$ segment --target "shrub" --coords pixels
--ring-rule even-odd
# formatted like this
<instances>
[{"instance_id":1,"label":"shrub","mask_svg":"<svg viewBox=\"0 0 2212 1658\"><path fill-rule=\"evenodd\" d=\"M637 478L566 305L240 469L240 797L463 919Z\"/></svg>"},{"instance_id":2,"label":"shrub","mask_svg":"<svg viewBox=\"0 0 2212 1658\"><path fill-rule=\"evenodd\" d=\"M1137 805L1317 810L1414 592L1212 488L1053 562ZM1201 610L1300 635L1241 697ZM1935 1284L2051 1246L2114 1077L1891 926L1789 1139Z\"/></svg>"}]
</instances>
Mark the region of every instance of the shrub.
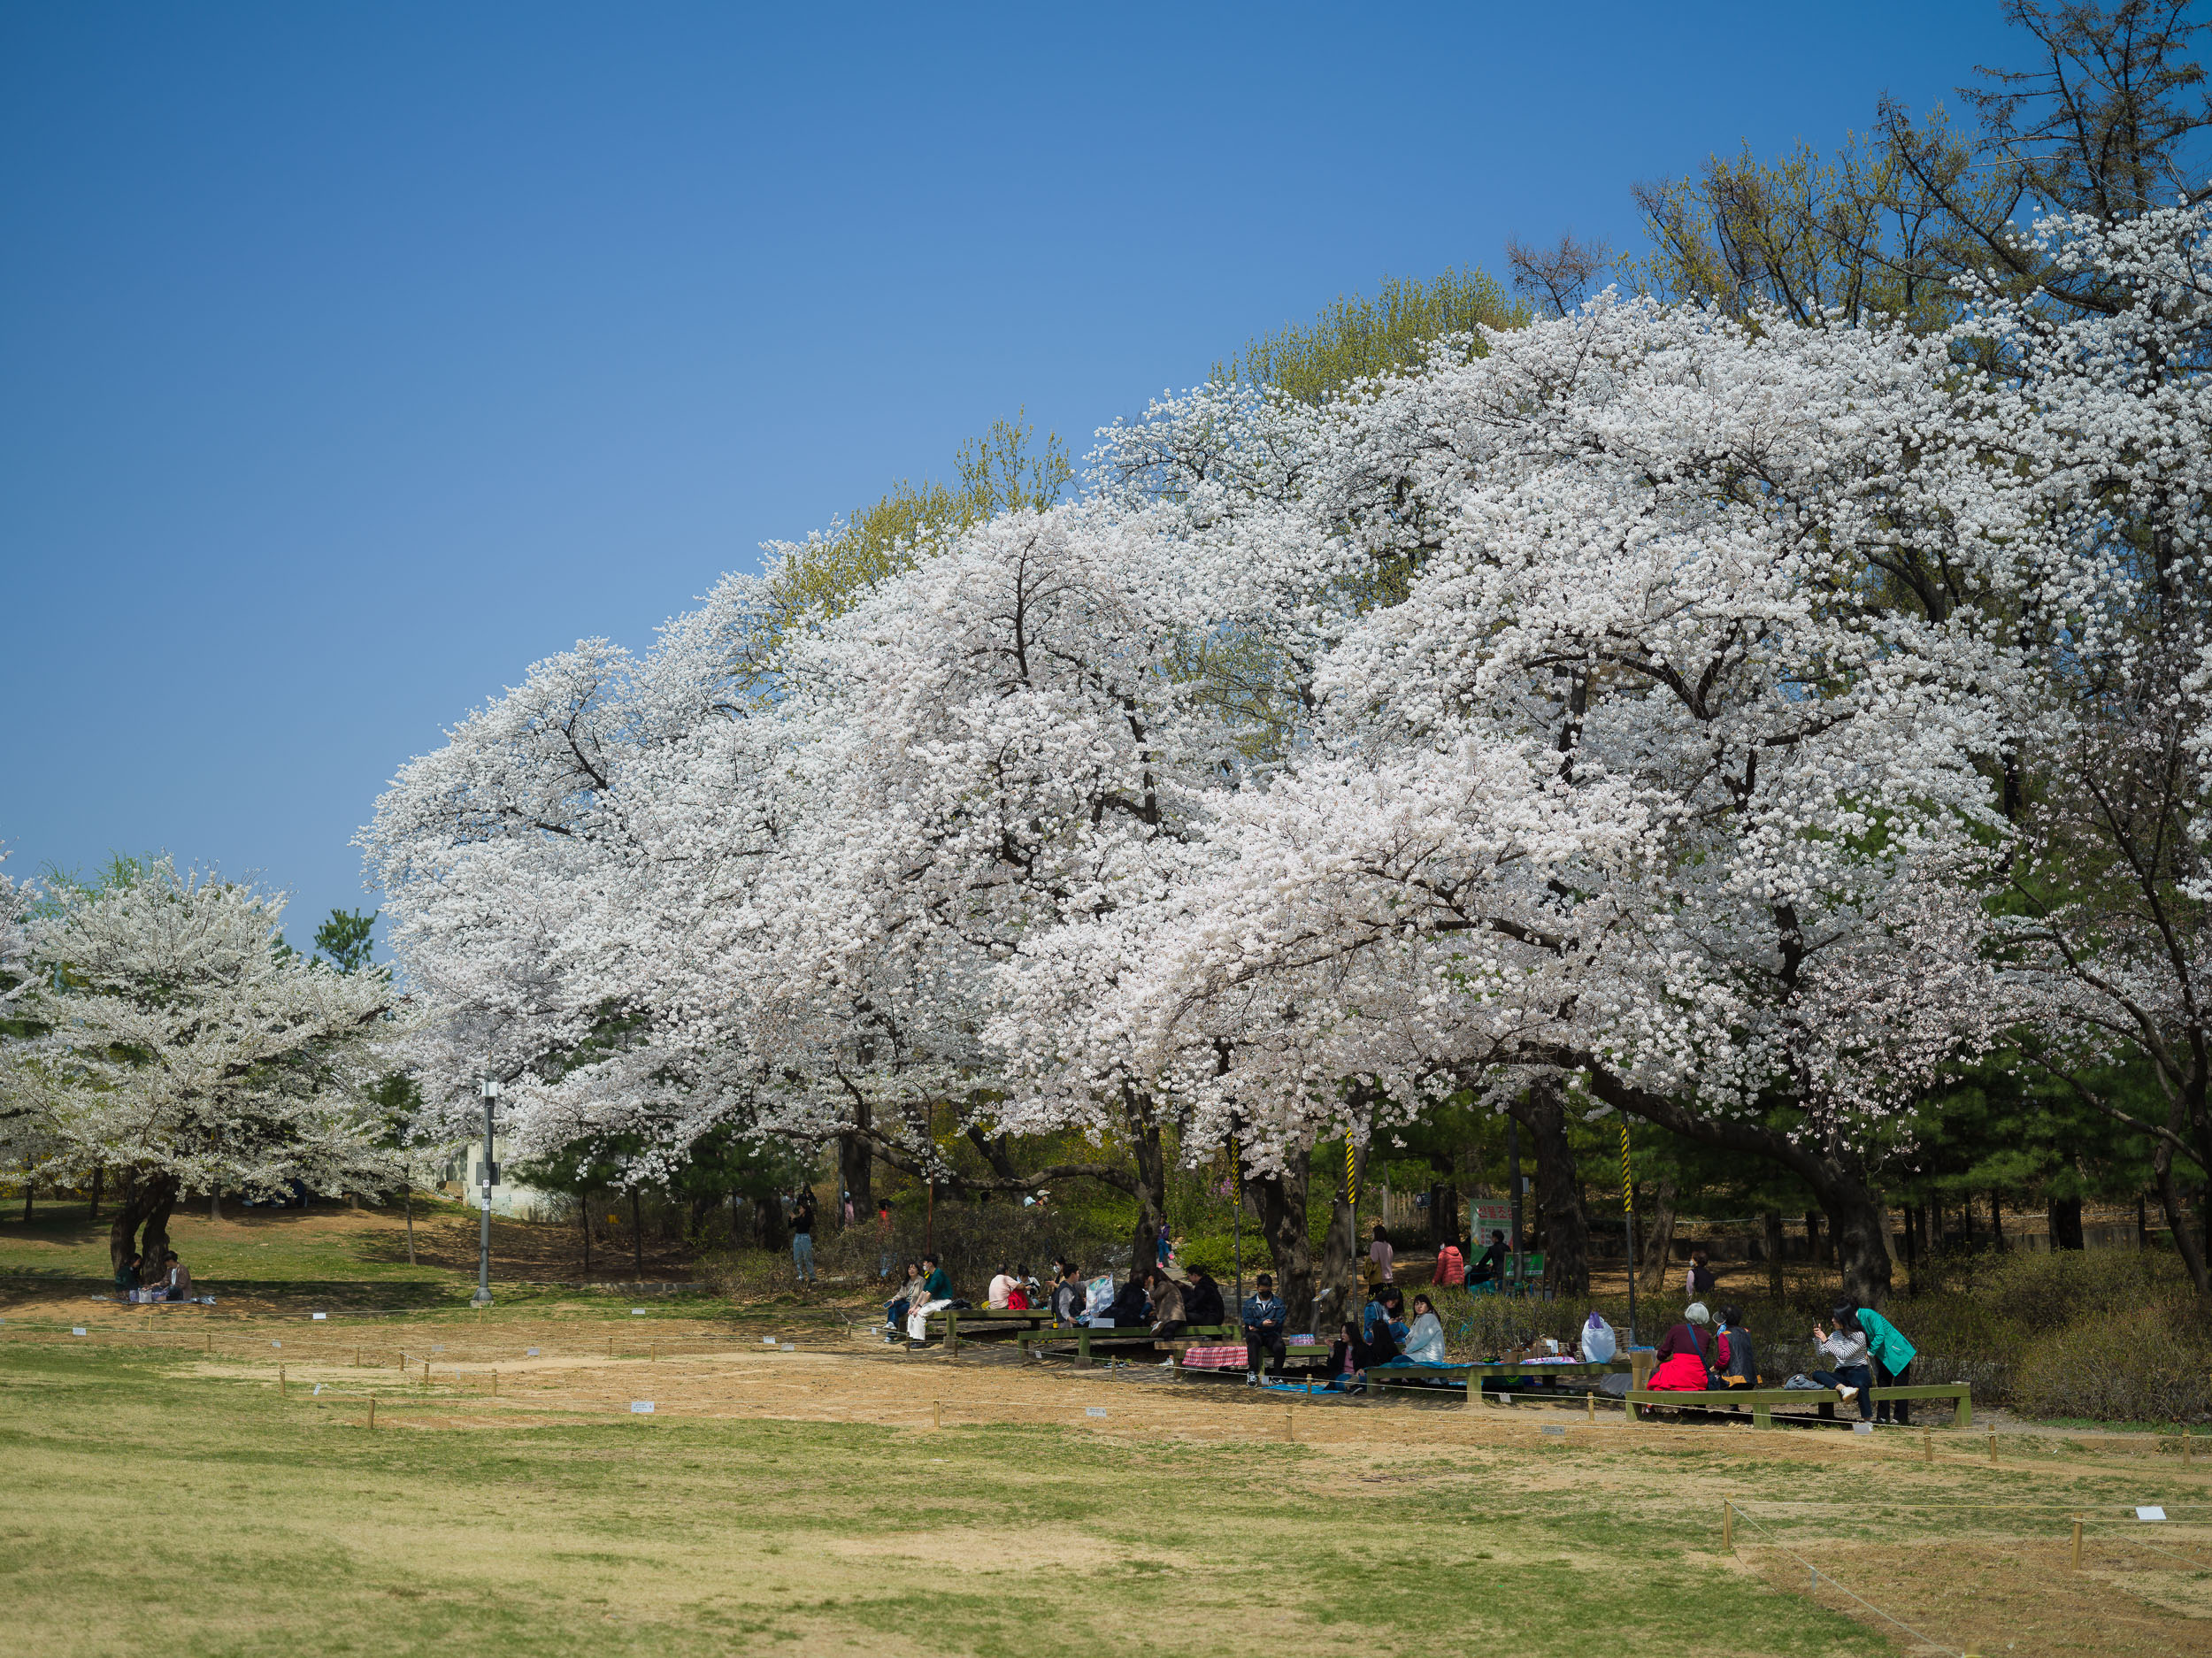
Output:
<instances>
[{"instance_id":1,"label":"shrub","mask_svg":"<svg viewBox=\"0 0 2212 1658\"><path fill-rule=\"evenodd\" d=\"M2016 1405L2026 1414L2103 1421L2201 1422L2212 1417L2212 1347L2199 1326L2165 1308L2148 1307L2115 1314L2091 1316L2036 1341L2019 1365L2014 1392Z\"/></svg>"}]
</instances>

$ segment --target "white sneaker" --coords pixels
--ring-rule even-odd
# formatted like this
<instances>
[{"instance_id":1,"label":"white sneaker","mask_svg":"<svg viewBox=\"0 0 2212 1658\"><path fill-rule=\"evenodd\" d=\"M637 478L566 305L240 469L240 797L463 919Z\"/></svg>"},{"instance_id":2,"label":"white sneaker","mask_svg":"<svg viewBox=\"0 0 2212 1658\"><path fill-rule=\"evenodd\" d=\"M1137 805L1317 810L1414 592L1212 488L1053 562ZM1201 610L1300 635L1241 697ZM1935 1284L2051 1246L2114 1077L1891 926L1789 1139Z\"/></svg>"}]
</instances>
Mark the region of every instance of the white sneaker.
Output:
<instances>
[{"instance_id":1,"label":"white sneaker","mask_svg":"<svg viewBox=\"0 0 2212 1658\"><path fill-rule=\"evenodd\" d=\"M1841 1401L1847 1402L1855 1399L1858 1391L1855 1387L1839 1384L1836 1390Z\"/></svg>"}]
</instances>

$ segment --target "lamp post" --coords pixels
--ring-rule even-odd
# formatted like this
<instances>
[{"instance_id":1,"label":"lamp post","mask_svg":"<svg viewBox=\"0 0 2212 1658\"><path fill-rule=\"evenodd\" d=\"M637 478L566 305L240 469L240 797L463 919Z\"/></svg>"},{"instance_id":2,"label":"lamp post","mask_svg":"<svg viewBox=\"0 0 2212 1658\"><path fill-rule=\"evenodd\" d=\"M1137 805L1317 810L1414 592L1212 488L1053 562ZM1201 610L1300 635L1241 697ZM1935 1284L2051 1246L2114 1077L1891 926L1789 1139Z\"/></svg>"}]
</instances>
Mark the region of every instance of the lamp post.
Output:
<instances>
[{"instance_id":1,"label":"lamp post","mask_svg":"<svg viewBox=\"0 0 2212 1658\"><path fill-rule=\"evenodd\" d=\"M491 1306L492 1299L489 1285L492 1189L497 1182L498 1171L494 1157L494 1109L498 1093L498 1083L488 1076L481 1080L481 1094L484 1110L483 1151L480 1186L480 1282L471 1304L480 1309Z\"/></svg>"}]
</instances>

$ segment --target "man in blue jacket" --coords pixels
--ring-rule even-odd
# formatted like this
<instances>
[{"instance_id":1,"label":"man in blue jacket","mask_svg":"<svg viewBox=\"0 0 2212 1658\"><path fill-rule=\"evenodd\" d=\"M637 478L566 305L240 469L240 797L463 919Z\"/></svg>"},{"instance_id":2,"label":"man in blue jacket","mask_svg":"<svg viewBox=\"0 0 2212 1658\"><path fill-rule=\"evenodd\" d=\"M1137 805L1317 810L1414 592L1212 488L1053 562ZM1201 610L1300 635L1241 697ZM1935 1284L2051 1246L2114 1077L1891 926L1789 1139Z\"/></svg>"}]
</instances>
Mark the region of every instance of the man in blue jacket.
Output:
<instances>
[{"instance_id":1,"label":"man in blue jacket","mask_svg":"<svg viewBox=\"0 0 2212 1658\"><path fill-rule=\"evenodd\" d=\"M1256 1293L1245 1300L1240 1312L1247 1348L1248 1386L1258 1386L1263 1355L1272 1355L1272 1368L1269 1373L1279 1379L1282 1375L1285 1360L1284 1323L1287 1313L1284 1302L1273 1293L1271 1275L1263 1273L1256 1280Z\"/></svg>"}]
</instances>

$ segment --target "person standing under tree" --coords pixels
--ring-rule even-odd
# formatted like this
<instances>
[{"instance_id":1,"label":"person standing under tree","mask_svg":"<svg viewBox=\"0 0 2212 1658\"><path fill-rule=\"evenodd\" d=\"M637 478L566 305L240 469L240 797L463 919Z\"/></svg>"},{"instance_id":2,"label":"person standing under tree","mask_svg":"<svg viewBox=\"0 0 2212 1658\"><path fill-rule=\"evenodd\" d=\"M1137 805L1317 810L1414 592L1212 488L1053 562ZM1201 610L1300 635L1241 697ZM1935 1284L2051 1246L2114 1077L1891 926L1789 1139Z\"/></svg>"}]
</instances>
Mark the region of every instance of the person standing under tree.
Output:
<instances>
[{"instance_id":1,"label":"person standing under tree","mask_svg":"<svg viewBox=\"0 0 2212 1658\"><path fill-rule=\"evenodd\" d=\"M1385 1226L1379 1223L1373 1229L1369 1255L1381 1284L1388 1285L1394 1281L1394 1251L1388 1239Z\"/></svg>"},{"instance_id":2,"label":"person standing under tree","mask_svg":"<svg viewBox=\"0 0 2212 1658\"><path fill-rule=\"evenodd\" d=\"M810 1188L802 1186L794 1193L790 1222L793 1232L792 1247L795 1270L800 1283L812 1283L816 1278L812 1235L815 1221L815 1201Z\"/></svg>"}]
</instances>

